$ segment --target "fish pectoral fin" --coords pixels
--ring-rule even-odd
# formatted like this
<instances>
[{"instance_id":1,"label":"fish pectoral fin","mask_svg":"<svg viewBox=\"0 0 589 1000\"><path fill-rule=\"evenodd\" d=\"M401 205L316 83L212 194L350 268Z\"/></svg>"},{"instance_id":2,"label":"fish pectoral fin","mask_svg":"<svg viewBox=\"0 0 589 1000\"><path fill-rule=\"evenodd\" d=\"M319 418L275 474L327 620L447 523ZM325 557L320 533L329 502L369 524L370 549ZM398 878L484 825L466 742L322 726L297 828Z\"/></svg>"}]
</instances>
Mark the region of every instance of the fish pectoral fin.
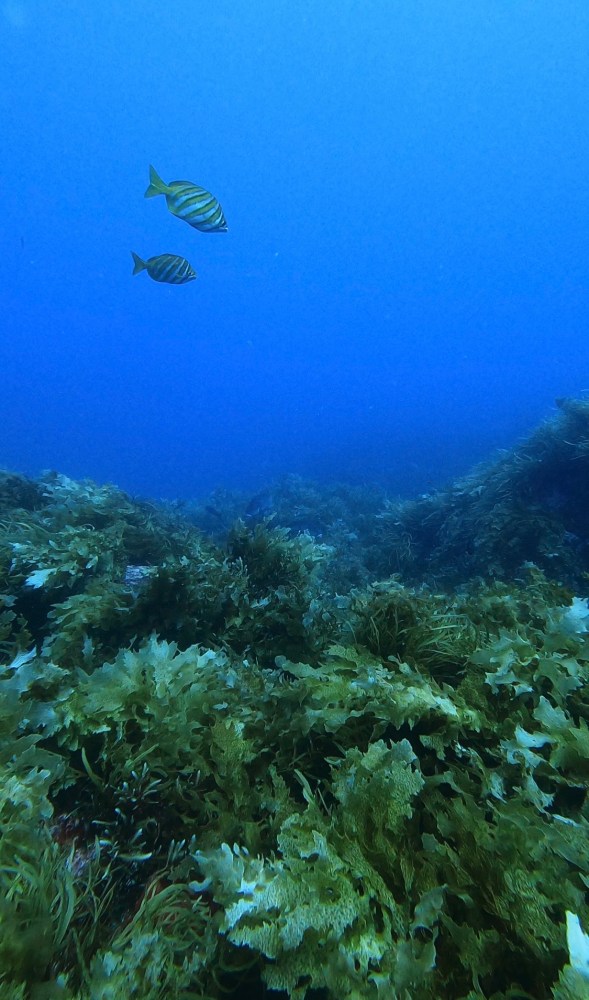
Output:
<instances>
[{"instance_id":1,"label":"fish pectoral fin","mask_svg":"<svg viewBox=\"0 0 589 1000\"><path fill-rule=\"evenodd\" d=\"M149 170L150 181L149 185L145 192L144 197L147 198L169 193L169 186L164 183L157 173L154 167L151 164Z\"/></svg>"},{"instance_id":2,"label":"fish pectoral fin","mask_svg":"<svg viewBox=\"0 0 589 1000\"><path fill-rule=\"evenodd\" d=\"M134 263L134 266L132 274L135 275L146 269L146 262L140 257L135 253L131 251Z\"/></svg>"}]
</instances>

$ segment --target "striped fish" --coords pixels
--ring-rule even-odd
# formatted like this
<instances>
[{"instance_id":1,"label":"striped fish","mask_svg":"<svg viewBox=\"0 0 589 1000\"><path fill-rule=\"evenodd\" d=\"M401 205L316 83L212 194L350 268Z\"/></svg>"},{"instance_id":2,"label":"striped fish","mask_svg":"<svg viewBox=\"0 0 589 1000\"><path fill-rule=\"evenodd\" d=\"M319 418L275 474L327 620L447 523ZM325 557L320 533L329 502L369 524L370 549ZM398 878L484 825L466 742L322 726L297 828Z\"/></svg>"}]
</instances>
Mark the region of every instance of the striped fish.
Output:
<instances>
[{"instance_id":1,"label":"striped fish","mask_svg":"<svg viewBox=\"0 0 589 1000\"><path fill-rule=\"evenodd\" d=\"M165 195L168 209L174 215L186 222L193 227L204 232L227 232L227 223L221 206L215 197L203 188L186 181L173 181L169 184L165 184L151 165L150 168L150 183L145 193L146 198Z\"/></svg>"},{"instance_id":2,"label":"striped fish","mask_svg":"<svg viewBox=\"0 0 589 1000\"><path fill-rule=\"evenodd\" d=\"M133 276L145 270L152 279L156 281L174 284L183 284L196 279L196 273L185 258L170 254L163 254L144 260L132 251L134 265Z\"/></svg>"}]
</instances>

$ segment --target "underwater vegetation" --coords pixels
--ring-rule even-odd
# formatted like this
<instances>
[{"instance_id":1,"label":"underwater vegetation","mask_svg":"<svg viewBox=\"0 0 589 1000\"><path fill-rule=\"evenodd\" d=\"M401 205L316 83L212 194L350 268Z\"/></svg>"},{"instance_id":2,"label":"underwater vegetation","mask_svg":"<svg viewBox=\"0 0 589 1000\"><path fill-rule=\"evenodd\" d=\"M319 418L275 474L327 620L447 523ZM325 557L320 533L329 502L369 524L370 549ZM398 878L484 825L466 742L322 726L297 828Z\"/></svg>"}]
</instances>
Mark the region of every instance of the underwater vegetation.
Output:
<instances>
[{"instance_id":1,"label":"underwater vegetation","mask_svg":"<svg viewBox=\"0 0 589 1000\"><path fill-rule=\"evenodd\" d=\"M204 505L157 504L132 498L115 488L49 473L36 480L0 472L0 995L3 1000L150 1000L263 996L304 1000L520 1000L580 1000L589 996L589 618L583 544L576 565L557 524L584 540L585 403L566 403L560 418L535 432L528 443L433 498L392 504L377 492L334 486L324 490L290 477L272 488L271 501L218 493ZM487 489L498 504L500 482L514 510L528 497L534 531L505 533L506 549L480 535L485 556L459 550L456 504L473 539L475 512ZM431 512L435 499L449 519L437 518L427 549L415 505ZM411 526L417 536L397 549L396 575L376 572ZM565 544L563 556L541 563L546 537ZM450 559L445 587L436 580L443 550ZM476 571L491 553L500 573ZM551 499L556 474L562 487L558 502ZM478 525L495 537L492 517Z\"/></svg>"},{"instance_id":2,"label":"underwater vegetation","mask_svg":"<svg viewBox=\"0 0 589 1000\"><path fill-rule=\"evenodd\" d=\"M575 588L585 587L589 570L589 506L586 501L589 491L589 399L560 399L558 403L560 414L544 423L518 447L475 469L468 475L442 490L411 502L389 503L382 514L383 546L396 562L395 570L406 580L416 582L427 580L434 585L458 585L472 577L513 579L524 562L533 561L551 578L566 581Z\"/></svg>"}]
</instances>

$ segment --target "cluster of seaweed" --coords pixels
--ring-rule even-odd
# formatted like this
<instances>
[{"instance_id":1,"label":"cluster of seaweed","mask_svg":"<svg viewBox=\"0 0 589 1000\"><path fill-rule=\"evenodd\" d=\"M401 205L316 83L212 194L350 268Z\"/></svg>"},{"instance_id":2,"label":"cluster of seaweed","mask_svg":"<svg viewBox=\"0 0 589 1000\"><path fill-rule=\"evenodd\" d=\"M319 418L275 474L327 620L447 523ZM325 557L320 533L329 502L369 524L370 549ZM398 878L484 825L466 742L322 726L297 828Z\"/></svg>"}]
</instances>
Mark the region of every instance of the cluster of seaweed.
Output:
<instances>
[{"instance_id":1,"label":"cluster of seaweed","mask_svg":"<svg viewBox=\"0 0 589 1000\"><path fill-rule=\"evenodd\" d=\"M334 1000L389 997L401 1000L581 1000L589 991L589 805L586 796L589 754L589 605L530 563L515 582L475 582L447 594L390 578L367 585L355 556L337 554L336 535L361 535L362 508L342 527L349 498L339 496L341 519L321 511L325 532L293 531L271 514L251 524L237 516L217 539L207 538L194 524L193 512L133 500L114 488L48 475L37 481L0 473L0 990L3 1000L185 1000L226 996ZM342 586L349 557L355 588ZM293 505L299 529L312 527Z\"/></svg>"},{"instance_id":2,"label":"cluster of seaweed","mask_svg":"<svg viewBox=\"0 0 589 1000\"><path fill-rule=\"evenodd\" d=\"M306 531L332 549L328 570L331 588L347 592L352 585L362 587L379 578L397 574L407 584L454 588L477 578L515 580L529 561L539 566L548 578L563 581L578 591L585 588L589 566L589 509L585 499L589 492L589 400L560 399L558 415L546 421L520 445L475 468L469 474L436 491L413 499L391 498L377 487L336 484L320 487L293 475L282 478L267 491L273 522L294 531ZM220 489L207 503L185 505L184 515L207 535L222 543L231 524L248 511L248 495Z\"/></svg>"},{"instance_id":3,"label":"cluster of seaweed","mask_svg":"<svg viewBox=\"0 0 589 1000\"><path fill-rule=\"evenodd\" d=\"M516 577L524 563L531 561L540 566L548 577L565 581L576 589L585 588L589 569L589 507L586 501L589 490L589 400L560 399L558 403L561 413L543 424L518 447L477 468L445 489L408 502L389 502L381 514L382 546L398 562L397 569L408 582L428 581L436 586L459 585L473 577L511 579Z\"/></svg>"},{"instance_id":4,"label":"cluster of seaweed","mask_svg":"<svg viewBox=\"0 0 589 1000\"><path fill-rule=\"evenodd\" d=\"M389 501L385 490L374 485L357 486L345 483L316 484L291 473L274 482L272 486L254 495L223 489L216 490L205 502L185 503L182 508L183 514L209 537L223 544L232 525L240 518L250 525L266 517L273 524L287 528L293 533L307 533L330 548L330 558L323 575L333 590L343 589L346 593L352 586L363 586L379 576L395 571L398 567L394 560L389 566L387 554L383 559L381 527L379 517ZM262 518L257 511L262 506Z\"/></svg>"}]
</instances>

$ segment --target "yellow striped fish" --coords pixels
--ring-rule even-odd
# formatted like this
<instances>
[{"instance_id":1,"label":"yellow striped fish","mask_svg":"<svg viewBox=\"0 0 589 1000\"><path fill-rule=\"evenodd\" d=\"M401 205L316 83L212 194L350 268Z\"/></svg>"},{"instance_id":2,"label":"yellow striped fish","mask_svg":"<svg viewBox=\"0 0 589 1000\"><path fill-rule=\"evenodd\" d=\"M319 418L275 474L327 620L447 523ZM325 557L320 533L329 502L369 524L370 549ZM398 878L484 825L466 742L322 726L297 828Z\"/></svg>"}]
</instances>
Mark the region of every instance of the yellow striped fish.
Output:
<instances>
[{"instance_id":1,"label":"yellow striped fish","mask_svg":"<svg viewBox=\"0 0 589 1000\"><path fill-rule=\"evenodd\" d=\"M134 263L133 276L146 269L149 276L155 281L174 284L183 284L194 280L197 276L190 264L184 257L168 254L163 254L144 260L135 253L131 251Z\"/></svg>"},{"instance_id":2,"label":"yellow striped fish","mask_svg":"<svg viewBox=\"0 0 589 1000\"><path fill-rule=\"evenodd\" d=\"M150 183L145 193L146 198L153 197L159 195L165 195L168 209L174 215L186 222L193 227L204 232L227 232L227 223L221 206L215 197L203 188L188 181L173 181L169 184L165 184L151 165L150 167Z\"/></svg>"}]
</instances>

